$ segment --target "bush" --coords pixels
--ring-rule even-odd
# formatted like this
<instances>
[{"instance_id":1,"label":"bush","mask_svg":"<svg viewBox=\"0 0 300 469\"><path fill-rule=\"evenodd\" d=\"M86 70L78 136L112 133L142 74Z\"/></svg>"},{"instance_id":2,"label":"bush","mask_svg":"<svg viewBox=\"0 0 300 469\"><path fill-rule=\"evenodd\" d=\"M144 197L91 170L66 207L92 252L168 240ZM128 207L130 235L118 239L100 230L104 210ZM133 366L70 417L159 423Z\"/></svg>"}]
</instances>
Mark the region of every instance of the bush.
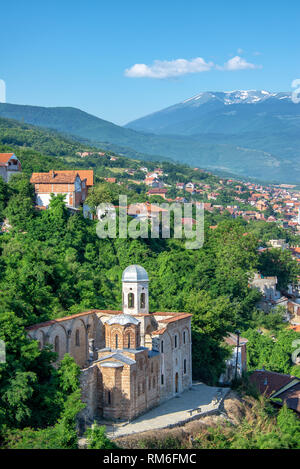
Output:
<instances>
[{"instance_id":1,"label":"bush","mask_svg":"<svg viewBox=\"0 0 300 469\"><path fill-rule=\"evenodd\" d=\"M95 421L91 428L88 429L85 435L87 439L87 448L90 449L116 449L119 447L107 437L105 431L105 426L98 426L96 422Z\"/></svg>"}]
</instances>

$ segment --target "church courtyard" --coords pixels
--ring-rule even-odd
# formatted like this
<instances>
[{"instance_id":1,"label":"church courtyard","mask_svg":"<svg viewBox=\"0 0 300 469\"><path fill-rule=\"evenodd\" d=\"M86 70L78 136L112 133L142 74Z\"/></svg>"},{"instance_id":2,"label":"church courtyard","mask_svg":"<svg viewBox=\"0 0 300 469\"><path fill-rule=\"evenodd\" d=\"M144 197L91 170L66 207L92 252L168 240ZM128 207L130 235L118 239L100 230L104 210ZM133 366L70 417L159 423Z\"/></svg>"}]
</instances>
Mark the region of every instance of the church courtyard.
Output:
<instances>
[{"instance_id":1,"label":"church courtyard","mask_svg":"<svg viewBox=\"0 0 300 469\"><path fill-rule=\"evenodd\" d=\"M130 422L126 423L119 423L109 424L103 420L98 423L106 426L107 433L110 438L116 438L152 430L170 428L181 425L192 420L211 414L218 412L223 401L230 389L227 387L220 388L206 385L200 382L193 382L192 388L166 401Z\"/></svg>"}]
</instances>

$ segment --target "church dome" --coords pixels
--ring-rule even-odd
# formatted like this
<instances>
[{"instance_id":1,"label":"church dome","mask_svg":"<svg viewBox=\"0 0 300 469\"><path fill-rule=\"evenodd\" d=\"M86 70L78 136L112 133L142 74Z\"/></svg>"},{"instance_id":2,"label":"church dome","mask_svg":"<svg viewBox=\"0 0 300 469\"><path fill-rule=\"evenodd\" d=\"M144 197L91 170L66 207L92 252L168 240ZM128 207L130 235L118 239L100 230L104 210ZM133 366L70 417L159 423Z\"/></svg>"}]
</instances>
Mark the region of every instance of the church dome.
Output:
<instances>
[{"instance_id":1,"label":"church dome","mask_svg":"<svg viewBox=\"0 0 300 469\"><path fill-rule=\"evenodd\" d=\"M130 265L123 271L122 278L122 282L147 282L150 280L146 271L142 266L138 265Z\"/></svg>"},{"instance_id":2,"label":"church dome","mask_svg":"<svg viewBox=\"0 0 300 469\"><path fill-rule=\"evenodd\" d=\"M125 314L121 314L110 318L107 322L106 320L106 324L110 325L115 324L125 325L130 324L138 325L139 323L139 321L135 318L132 316Z\"/></svg>"}]
</instances>

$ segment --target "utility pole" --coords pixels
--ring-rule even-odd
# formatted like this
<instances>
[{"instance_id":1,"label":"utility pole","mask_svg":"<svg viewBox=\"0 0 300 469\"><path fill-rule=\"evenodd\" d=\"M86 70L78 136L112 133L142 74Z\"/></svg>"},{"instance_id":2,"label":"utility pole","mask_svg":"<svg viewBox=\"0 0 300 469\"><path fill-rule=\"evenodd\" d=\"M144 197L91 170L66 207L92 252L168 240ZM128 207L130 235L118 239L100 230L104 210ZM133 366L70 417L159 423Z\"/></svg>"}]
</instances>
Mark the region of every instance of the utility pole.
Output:
<instances>
[{"instance_id":1,"label":"utility pole","mask_svg":"<svg viewBox=\"0 0 300 469\"><path fill-rule=\"evenodd\" d=\"M235 373L235 380L237 380L237 374L238 360L239 346L240 332L238 329L236 332L237 336L237 340L236 355Z\"/></svg>"}]
</instances>

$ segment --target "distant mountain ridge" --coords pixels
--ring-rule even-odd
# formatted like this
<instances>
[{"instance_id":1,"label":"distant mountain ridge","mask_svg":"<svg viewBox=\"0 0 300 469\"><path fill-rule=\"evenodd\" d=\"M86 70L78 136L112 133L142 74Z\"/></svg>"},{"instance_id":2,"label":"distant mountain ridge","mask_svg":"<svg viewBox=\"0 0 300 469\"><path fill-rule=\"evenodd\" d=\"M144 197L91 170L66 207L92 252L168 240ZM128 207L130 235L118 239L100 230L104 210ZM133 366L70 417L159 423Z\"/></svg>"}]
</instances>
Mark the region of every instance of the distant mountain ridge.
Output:
<instances>
[{"instance_id":1,"label":"distant mountain ridge","mask_svg":"<svg viewBox=\"0 0 300 469\"><path fill-rule=\"evenodd\" d=\"M129 157L156 161L170 159L196 167L211 170L216 170L244 177L260 178L266 181L297 183L300 179L300 106L292 102L290 93L272 93L265 91L246 91L201 93L180 103L150 115L121 127L75 108L67 107L48 108L36 106L26 106L11 104L0 104L0 117L15 119L19 121L54 130L74 137L79 140Z\"/></svg>"},{"instance_id":2,"label":"distant mountain ridge","mask_svg":"<svg viewBox=\"0 0 300 469\"><path fill-rule=\"evenodd\" d=\"M235 134L239 132L249 132L266 129L273 131L278 129L279 125L283 125L287 129L300 128L300 105L296 105L291 98L291 93L273 93L263 90L238 90L225 92L204 92L187 99L182 102L128 123L125 127L140 131L161 134L192 135L203 133L226 133Z\"/></svg>"}]
</instances>

